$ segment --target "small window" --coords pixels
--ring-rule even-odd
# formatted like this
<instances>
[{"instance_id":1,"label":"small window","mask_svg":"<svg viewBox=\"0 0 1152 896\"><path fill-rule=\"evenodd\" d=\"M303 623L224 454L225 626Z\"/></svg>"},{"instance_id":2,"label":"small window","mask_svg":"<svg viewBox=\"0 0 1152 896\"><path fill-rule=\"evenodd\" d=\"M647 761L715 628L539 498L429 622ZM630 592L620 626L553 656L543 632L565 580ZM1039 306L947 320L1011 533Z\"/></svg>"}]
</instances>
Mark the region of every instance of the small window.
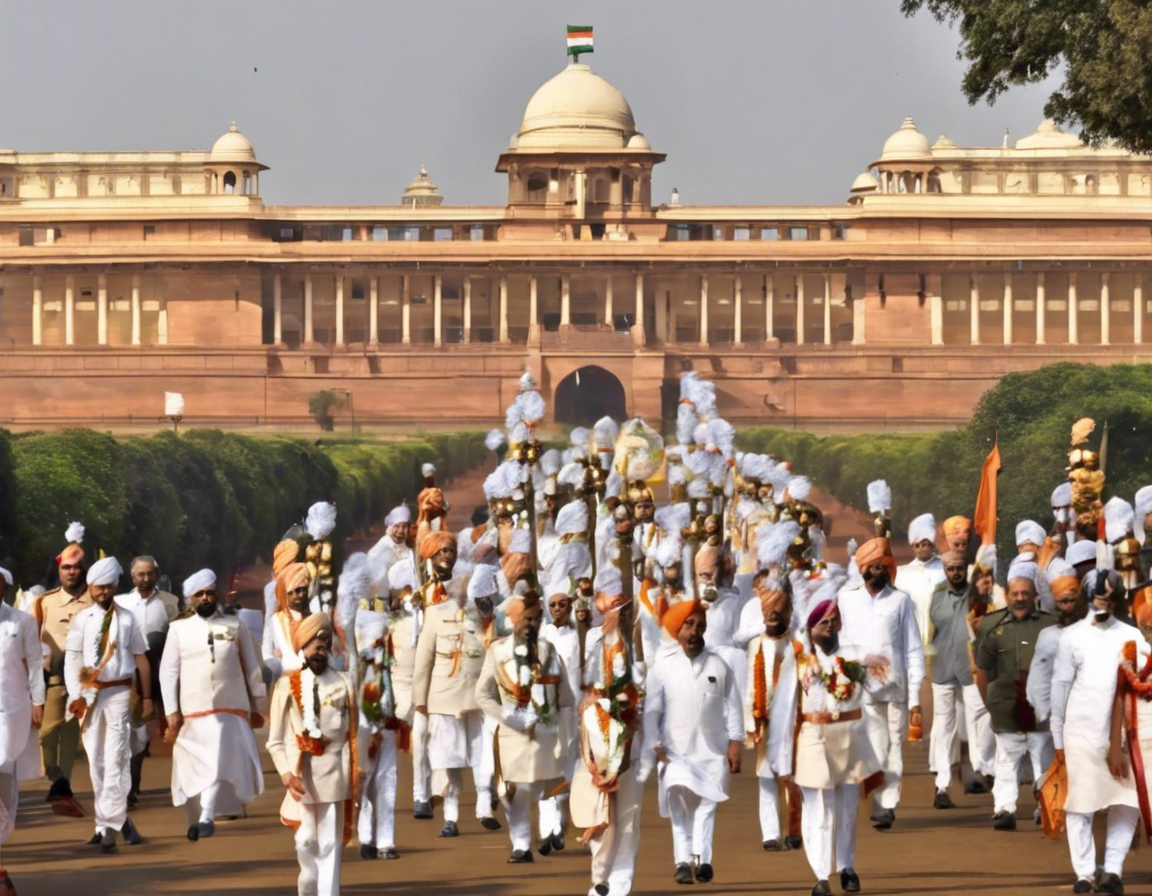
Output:
<instances>
[{"instance_id":1,"label":"small window","mask_svg":"<svg viewBox=\"0 0 1152 896\"><path fill-rule=\"evenodd\" d=\"M279 233L280 240L285 241L292 241L294 238L294 229L289 227L290 228L280 228Z\"/></svg>"},{"instance_id":2,"label":"small window","mask_svg":"<svg viewBox=\"0 0 1152 896\"><path fill-rule=\"evenodd\" d=\"M354 238L354 229L350 226L346 226L341 229L341 241L352 241Z\"/></svg>"},{"instance_id":3,"label":"small window","mask_svg":"<svg viewBox=\"0 0 1152 896\"><path fill-rule=\"evenodd\" d=\"M93 297L93 289L81 289L79 295L82 297Z\"/></svg>"},{"instance_id":4,"label":"small window","mask_svg":"<svg viewBox=\"0 0 1152 896\"><path fill-rule=\"evenodd\" d=\"M437 242L452 241L453 239L453 232L451 227L439 227L433 229L433 241Z\"/></svg>"},{"instance_id":5,"label":"small window","mask_svg":"<svg viewBox=\"0 0 1152 896\"><path fill-rule=\"evenodd\" d=\"M545 201L549 184L547 176L545 174L537 172L530 175L526 183L527 201L540 202Z\"/></svg>"},{"instance_id":6,"label":"small window","mask_svg":"<svg viewBox=\"0 0 1152 896\"><path fill-rule=\"evenodd\" d=\"M34 245L33 227L20 226L19 230L18 239L18 243L21 247Z\"/></svg>"},{"instance_id":7,"label":"small window","mask_svg":"<svg viewBox=\"0 0 1152 896\"><path fill-rule=\"evenodd\" d=\"M721 226L715 226L712 228L713 232L713 240L719 241L723 241L725 238L725 228Z\"/></svg>"},{"instance_id":8,"label":"small window","mask_svg":"<svg viewBox=\"0 0 1152 896\"><path fill-rule=\"evenodd\" d=\"M834 240L843 240L847 238L847 233L849 229L850 225L846 224L833 224L831 230L831 238Z\"/></svg>"},{"instance_id":9,"label":"small window","mask_svg":"<svg viewBox=\"0 0 1152 896\"><path fill-rule=\"evenodd\" d=\"M365 297L365 291L363 282L359 281L353 281L351 287L351 299L354 301L363 301Z\"/></svg>"},{"instance_id":10,"label":"small window","mask_svg":"<svg viewBox=\"0 0 1152 896\"><path fill-rule=\"evenodd\" d=\"M484 241L485 237L483 225L472 225L470 229L470 241Z\"/></svg>"},{"instance_id":11,"label":"small window","mask_svg":"<svg viewBox=\"0 0 1152 896\"><path fill-rule=\"evenodd\" d=\"M733 231L733 241L748 241L750 238L750 228L746 226L742 226L740 227L735 227Z\"/></svg>"},{"instance_id":12,"label":"small window","mask_svg":"<svg viewBox=\"0 0 1152 896\"><path fill-rule=\"evenodd\" d=\"M387 229L387 241L404 241L406 238L405 234L406 230L403 226L389 226Z\"/></svg>"},{"instance_id":13,"label":"small window","mask_svg":"<svg viewBox=\"0 0 1152 896\"><path fill-rule=\"evenodd\" d=\"M372 228L371 239L374 241L387 241L389 238L388 232L389 228L385 226L381 226L377 225Z\"/></svg>"},{"instance_id":14,"label":"small window","mask_svg":"<svg viewBox=\"0 0 1152 896\"><path fill-rule=\"evenodd\" d=\"M794 241L805 241L809 239L809 232L807 227L788 227L788 239Z\"/></svg>"},{"instance_id":15,"label":"small window","mask_svg":"<svg viewBox=\"0 0 1152 896\"><path fill-rule=\"evenodd\" d=\"M417 226L408 226L404 228L404 241L416 242L420 240L420 228Z\"/></svg>"},{"instance_id":16,"label":"small window","mask_svg":"<svg viewBox=\"0 0 1152 896\"><path fill-rule=\"evenodd\" d=\"M155 225L149 224L144 224L143 227L143 232L145 236L154 235L156 231Z\"/></svg>"},{"instance_id":17,"label":"small window","mask_svg":"<svg viewBox=\"0 0 1152 896\"><path fill-rule=\"evenodd\" d=\"M780 233L778 227L760 227L760 241L778 241L780 238Z\"/></svg>"}]
</instances>

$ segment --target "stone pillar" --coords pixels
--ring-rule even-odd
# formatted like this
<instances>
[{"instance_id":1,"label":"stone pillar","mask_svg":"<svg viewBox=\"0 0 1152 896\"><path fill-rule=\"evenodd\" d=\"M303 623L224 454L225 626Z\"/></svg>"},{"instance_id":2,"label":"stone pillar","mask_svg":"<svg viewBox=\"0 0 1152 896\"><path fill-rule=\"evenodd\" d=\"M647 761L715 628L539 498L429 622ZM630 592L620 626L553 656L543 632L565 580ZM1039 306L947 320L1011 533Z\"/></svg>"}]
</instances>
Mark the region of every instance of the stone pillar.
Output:
<instances>
[{"instance_id":1,"label":"stone pillar","mask_svg":"<svg viewBox=\"0 0 1152 896\"><path fill-rule=\"evenodd\" d=\"M463 298L463 330L462 339L465 344L470 343L471 339L472 295L472 278L465 274L463 286L464 293Z\"/></svg>"},{"instance_id":2,"label":"stone pillar","mask_svg":"<svg viewBox=\"0 0 1152 896\"><path fill-rule=\"evenodd\" d=\"M1077 272L1069 272L1069 279L1067 304L1068 312L1068 345L1078 345L1078 308L1077 285Z\"/></svg>"},{"instance_id":3,"label":"stone pillar","mask_svg":"<svg viewBox=\"0 0 1152 896\"><path fill-rule=\"evenodd\" d=\"M1046 311L1045 272L1040 270L1037 274L1036 297L1036 345L1045 345Z\"/></svg>"},{"instance_id":4,"label":"stone pillar","mask_svg":"<svg viewBox=\"0 0 1152 896\"><path fill-rule=\"evenodd\" d=\"M638 332L643 335L645 326L644 315L644 277L643 273L637 272L635 276L635 325L638 329Z\"/></svg>"},{"instance_id":5,"label":"stone pillar","mask_svg":"<svg viewBox=\"0 0 1152 896\"><path fill-rule=\"evenodd\" d=\"M806 319L804 285L803 273L795 275L794 279L795 283L795 295L796 311L795 315L796 339L796 344L801 345L805 344L805 329Z\"/></svg>"},{"instance_id":6,"label":"stone pillar","mask_svg":"<svg viewBox=\"0 0 1152 896\"><path fill-rule=\"evenodd\" d=\"M709 325L708 315L709 307L709 284L707 275L701 275L699 302L699 337L700 345L705 347L709 345L709 335L708 331Z\"/></svg>"},{"instance_id":7,"label":"stone pillar","mask_svg":"<svg viewBox=\"0 0 1152 896\"><path fill-rule=\"evenodd\" d=\"M369 278L369 327L368 344L372 347L377 347L379 343L379 323L378 319L379 309L379 279L376 275Z\"/></svg>"},{"instance_id":8,"label":"stone pillar","mask_svg":"<svg viewBox=\"0 0 1152 896\"><path fill-rule=\"evenodd\" d=\"M438 274L434 276L434 299L433 316L434 338L434 345L438 346L442 345L442 275Z\"/></svg>"},{"instance_id":9,"label":"stone pillar","mask_svg":"<svg viewBox=\"0 0 1152 896\"><path fill-rule=\"evenodd\" d=\"M853 296L852 308L853 328L852 345L865 345L866 306L865 295L863 294L859 296ZM866 284L863 291L867 292Z\"/></svg>"},{"instance_id":10,"label":"stone pillar","mask_svg":"<svg viewBox=\"0 0 1152 896\"><path fill-rule=\"evenodd\" d=\"M98 345L108 345L108 313L107 280L106 275L102 273L98 275L97 301L98 321Z\"/></svg>"},{"instance_id":11,"label":"stone pillar","mask_svg":"<svg viewBox=\"0 0 1152 896\"><path fill-rule=\"evenodd\" d=\"M282 274L276 273L273 279L273 310L274 314L273 325L273 344L278 345L282 343ZM136 301L133 302L134 314L134 335L135 333L135 311Z\"/></svg>"},{"instance_id":12,"label":"stone pillar","mask_svg":"<svg viewBox=\"0 0 1152 896\"><path fill-rule=\"evenodd\" d=\"M570 326L570 306L571 286L570 275L566 274L561 274L561 308L560 327L566 327Z\"/></svg>"},{"instance_id":13,"label":"stone pillar","mask_svg":"<svg viewBox=\"0 0 1152 896\"><path fill-rule=\"evenodd\" d=\"M970 275L970 297L969 301L970 319L970 344L975 345L980 345L980 322L979 311L980 297L978 279L977 275L974 273Z\"/></svg>"},{"instance_id":14,"label":"stone pillar","mask_svg":"<svg viewBox=\"0 0 1152 896\"><path fill-rule=\"evenodd\" d=\"M314 315L313 284L311 274L306 274L304 280L304 344L311 344L315 342L314 331Z\"/></svg>"},{"instance_id":15,"label":"stone pillar","mask_svg":"<svg viewBox=\"0 0 1152 896\"><path fill-rule=\"evenodd\" d=\"M166 298L160 300L160 304L158 316L157 335L158 344L163 345L168 344L168 321L167 302Z\"/></svg>"},{"instance_id":16,"label":"stone pillar","mask_svg":"<svg viewBox=\"0 0 1152 896\"><path fill-rule=\"evenodd\" d=\"M831 316L831 274L827 272L824 275L823 320L823 340L825 345L832 345Z\"/></svg>"},{"instance_id":17,"label":"stone pillar","mask_svg":"<svg viewBox=\"0 0 1152 896\"><path fill-rule=\"evenodd\" d=\"M402 277L401 320L401 341L403 345L411 345L411 276L405 273Z\"/></svg>"},{"instance_id":18,"label":"stone pillar","mask_svg":"<svg viewBox=\"0 0 1152 896\"><path fill-rule=\"evenodd\" d=\"M739 346L742 344L742 279L741 275L737 274L734 279L733 289L734 321L734 330L733 339L734 345Z\"/></svg>"},{"instance_id":19,"label":"stone pillar","mask_svg":"<svg viewBox=\"0 0 1152 896\"><path fill-rule=\"evenodd\" d=\"M501 275L499 281L499 342L504 343L509 343L508 320L508 279L506 275Z\"/></svg>"},{"instance_id":20,"label":"stone pillar","mask_svg":"<svg viewBox=\"0 0 1152 896\"><path fill-rule=\"evenodd\" d=\"M140 279L139 275L133 275L131 282L131 336L133 345L141 345L141 312ZM276 314L276 330L278 335L280 322L279 305L277 301ZM276 276L276 295L279 299L279 275Z\"/></svg>"},{"instance_id":21,"label":"stone pillar","mask_svg":"<svg viewBox=\"0 0 1152 896\"><path fill-rule=\"evenodd\" d=\"M1006 346L1013 343L1013 297L1012 274L1009 270L1004 276L1003 303L1003 341Z\"/></svg>"},{"instance_id":22,"label":"stone pillar","mask_svg":"<svg viewBox=\"0 0 1152 896\"><path fill-rule=\"evenodd\" d=\"M1133 343L1138 344L1143 343L1143 321L1144 311L1143 288L1143 272L1136 272L1134 276L1133 303Z\"/></svg>"},{"instance_id":23,"label":"stone pillar","mask_svg":"<svg viewBox=\"0 0 1152 896\"><path fill-rule=\"evenodd\" d=\"M70 275L65 277L65 345L73 345L75 341L74 325L75 309L75 303L74 299L75 291L74 277Z\"/></svg>"},{"instance_id":24,"label":"stone pillar","mask_svg":"<svg viewBox=\"0 0 1152 896\"><path fill-rule=\"evenodd\" d=\"M772 340L774 336L774 274L769 274L765 276L764 284L765 326L765 341Z\"/></svg>"},{"instance_id":25,"label":"stone pillar","mask_svg":"<svg viewBox=\"0 0 1152 896\"><path fill-rule=\"evenodd\" d=\"M42 320L43 308L42 279L40 275L33 275L32 309L32 345L42 345Z\"/></svg>"},{"instance_id":26,"label":"stone pillar","mask_svg":"<svg viewBox=\"0 0 1152 896\"><path fill-rule=\"evenodd\" d=\"M335 301L335 345L344 345L344 281L345 279L343 274L337 274L334 279Z\"/></svg>"},{"instance_id":27,"label":"stone pillar","mask_svg":"<svg viewBox=\"0 0 1152 896\"><path fill-rule=\"evenodd\" d=\"M614 330L614 287L612 274L608 274L605 281L604 321L608 328ZM618 183L613 185L618 187Z\"/></svg>"},{"instance_id":28,"label":"stone pillar","mask_svg":"<svg viewBox=\"0 0 1152 896\"><path fill-rule=\"evenodd\" d=\"M530 328L537 325L539 321L538 308L538 282L537 278L534 274L530 276L529 287L529 324Z\"/></svg>"},{"instance_id":29,"label":"stone pillar","mask_svg":"<svg viewBox=\"0 0 1152 896\"><path fill-rule=\"evenodd\" d=\"M1110 318L1111 314L1110 289L1110 272L1101 272L1100 305L1101 345L1110 345Z\"/></svg>"},{"instance_id":30,"label":"stone pillar","mask_svg":"<svg viewBox=\"0 0 1152 896\"><path fill-rule=\"evenodd\" d=\"M943 345L943 308L942 287L942 275L936 274L927 274L925 278L925 289L928 295L929 306L931 345Z\"/></svg>"}]
</instances>

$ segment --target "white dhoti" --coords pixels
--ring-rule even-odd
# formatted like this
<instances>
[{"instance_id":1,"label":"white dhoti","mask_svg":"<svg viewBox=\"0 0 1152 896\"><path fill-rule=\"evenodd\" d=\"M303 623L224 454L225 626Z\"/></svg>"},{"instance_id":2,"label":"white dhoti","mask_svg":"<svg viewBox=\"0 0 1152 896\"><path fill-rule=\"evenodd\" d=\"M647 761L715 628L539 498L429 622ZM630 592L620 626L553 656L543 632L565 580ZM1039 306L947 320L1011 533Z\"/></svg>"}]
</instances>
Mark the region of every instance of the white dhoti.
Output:
<instances>
[{"instance_id":1,"label":"white dhoti","mask_svg":"<svg viewBox=\"0 0 1152 896\"><path fill-rule=\"evenodd\" d=\"M873 798L874 807L881 809L895 809L899 802L903 768L902 745L908 729L909 712L907 703L866 702L862 708L868 738L885 775L883 787L878 788Z\"/></svg>"},{"instance_id":2,"label":"white dhoti","mask_svg":"<svg viewBox=\"0 0 1152 896\"><path fill-rule=\"evenodd\" d=\"M186 719L173 746L172 767L172 796L174 806L184 806L187 823L211 822L217 817L243 814L245 805L255 800L263 791L263 774L256 741L248 720L230 713L212 713Z\"/></svg>"},{"instance_id":3,"label":"white dhoti","mask_svg":"<svg viewBox=\"0 0 1152 896\"><path fill-rule=\"evenodd\" d=\"M490 817L492 813L491 779L492 774L491 766L485 764L485 727L483 713L479 710L466 712L460 717L438 714L428 714L428 757L431 770L444 773L433 777L432 789L444 796L444 821L456 822L459 818L459 801L463 788L463 770L471 767L477 794L476 818Z\"/></svg>"},{"instance_id":4,"label":"white dhoti","mask_svg":"<svg viewBox=\"0 0 1152 896\"><path fill-rule=\"evenodd\" d=\"M712 844L717 803L695 793L686 787L677 785L668 788L666 798L672 828L674 859L675 864L691 864L694 858L699 864L710 864L712 860Z\"/></svg>"},{"instance_id":5,"label":"white dhoti","mask_svg":"<svg viewBox=\"0 0 1152 896\"><path fill-rule=\"evenodd\" d=\"M366 777L362 793L358 822L358 839L361 845L373 846L382 851L395 847L395 804L397 788L397 744L395 731L385 730L380 733L379 743L375 757L366 771ZM360 725L358 736L368 743L373 739L372 730Z\"/></svg>"},{"instance_id":6,"label":"white dhoti","mask_svg":"<svg viewBox=\"0 0 1152 896\"><path fill-rule=\"evenodd\" d=\"M860 797L860 784L846 783L829 789L816 789L802 786L803 801L802 832L806 856L818 881L827 881L833 872L854 867L857 815ZM833 852L836 856L833 867Z\"/></svg>"},{"instance_id":7,"label":"white dhoti","mask_svg":"<svg viewBox=\"0 0 1152 896\"><path fill-rule=\"evenodd\" d=\"M130 687L123 685L98 691L95 700L86 712L82 733L82 740L89 763L89 769L94 795L95 827L97 832L121 831L127 816L127 801L131 783L130 761L131 757L130 743L132 722L130 710Z\"/></svg>"},{"instance_id":8,"label":"white dhoti","mask_svg":"<svg viewBox=\"0 0 1152 896\"><path fill-rule=\"evenodd\" d=\"M298 896L338 896L339 890L344 818L344 802L329 803L299 803L300 824L295 833L295 842L300 871L298 879Z\"/></svg>"}]
</instances>

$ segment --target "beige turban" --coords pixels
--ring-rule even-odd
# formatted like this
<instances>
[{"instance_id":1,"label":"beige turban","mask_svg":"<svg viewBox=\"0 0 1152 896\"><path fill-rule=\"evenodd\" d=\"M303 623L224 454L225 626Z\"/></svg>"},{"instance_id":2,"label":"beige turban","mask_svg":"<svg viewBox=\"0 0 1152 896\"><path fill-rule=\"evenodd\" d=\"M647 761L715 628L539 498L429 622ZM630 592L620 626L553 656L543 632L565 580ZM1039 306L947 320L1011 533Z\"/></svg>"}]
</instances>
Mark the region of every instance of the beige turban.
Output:
<instances>
[{"instance_id":1,"label":"beige turban","mask_svg":"<svg viewBox=\"0 0 1152 896\"><path fill-rule=\"evenodd\" d=\"M503 611L506 618L511 622L513 626L517 625L524 612L530 608L539 606L540 602L538 595L534 592L529 592L523 595L515 595L504 604Z\"/></svg>"},{"instance_id":2,"label":"beige turban","mask_svg":"<svg viewBox=\"0 0 1152 896\"><path fill-rule=\"evenodd\" d=\"M445 531L434 531L425 536L420 544L420 554L422 559L429 559L436 555L439 551L448 546L456 547L457 541L455 534Z\"/></svg>"},{"instance_id":3,"label":"beige turban","mask_svg":"<svg viewBox=\"0 0 1152 896\"><path fill-rule=\"evenodd\" d=\"M297 560L299 549L298 543L291 539L287 539L278 543L274 548L272 566L273 575L278 576L283 570L287 566Z\"/></svg>"},{"instance_id":4,"label":"beige turban","mask_svg":"<svg viewBox=\"0 0 1152 896\"><path fill-rule=\"evenodd\" d=\"M85 556L84 550L78 543L69 543L63 550L58 557L58 563L61 564L65 563L74 564L82 562Z\"/></svg>"},{"instance_id":5,"label":"beige turban","mask_svg":"<svg viewBox=\"0 0 1152 896\"><path fill-rule=\"evenodd\" d=\"M869 566L879 561L883 562L888 571L890 580L894 580L896 572L896 566L891 550L889 538L879 537L868 540L860 545L854 556L857 566L861 573Z\"/></svg>"},{"instance_id":6,"label":"beige turban","mask_svg":"<svg viewBox=\"0 0 1152 896\"><path fill-rule=\"evenodd\" d=\"M289 607L289 593L299 587L306 586L310 583L311 577L307 567L304 563L293 562L289 564L277 575L276 582L277 610L287 611Z\"/></svg>"},{"instance_id":7,"label":"beige turban","mask_svg":"<svg viewBox=\"0 0 1152 896\"><path fill-rule=\"evenodd\" d=\"M513 586L525 575L532 571L531 554L520 552L509 552L500 561L501 568L509 585Z\"/></svg>"},{"instance_id":8,"label":"beige turban","mask_svg":"<svg viewBox=\"0 0 1152 896\"><path fill-rule=\"evenodd\" d=\"M326 613L320 613L312 614L302 620L295 628L293 632L293 649L298 652L308 645L311 641L319 637L332 638L332 622Z\"/></svg>"},{"instance_id":9,"label":"beige turban","mask_svg":"<svg viewBox=\"0 0 1152 896\"><path fill-rule=\"evenodd\" d=\"M968 518L961 516L954 516L945 520L941 527L946 539L950 539L956 536L967 534L970 530L973 522Z\"/></svg>"}]
</instances>

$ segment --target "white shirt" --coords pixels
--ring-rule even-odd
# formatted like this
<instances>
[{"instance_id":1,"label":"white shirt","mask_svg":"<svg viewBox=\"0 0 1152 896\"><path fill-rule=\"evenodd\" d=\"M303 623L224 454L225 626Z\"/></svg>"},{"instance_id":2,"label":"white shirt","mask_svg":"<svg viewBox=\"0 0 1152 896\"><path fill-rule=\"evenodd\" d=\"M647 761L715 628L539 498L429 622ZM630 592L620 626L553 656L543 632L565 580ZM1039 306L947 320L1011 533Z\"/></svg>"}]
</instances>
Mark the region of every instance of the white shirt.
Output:
<instances>
[{"instance_id":1,"label":"white shirt","mask_svg":"<svg viewBox=\"0 0 1152 896\"><path fill-rule=\"evenodd\" d=\"M896 589L903 591L911 597L916 610L916 615L921 634L921 640L924 645L929 645L930 608L932 595L937 585L947 580L939 556L934 556L925 562L915 559L898 568L894 584Z\"/></svg>"},{"instance_id":2,"label":"white shirt","mask_svg":"<svg viewBox=\"0 0 1152 896\"><path fill-rule=\"evenodd\" d=\"M155 591L145 600L136 588L127 594L117 595L114 599L117 604L133 614L146 639L155 634L166 632L172 617L168 607L161 597L159 591Z\"/></svg>"},{"instance_id":3,"label":"white shirt","mask_svg":"<svg viewBox=\"0 0 1152 896\"><path fill-rule=\"evenodd\" d=\"M893 702L919 704L921 686L925 673L923 646L915 608L909 595L888 585L873 598L862 581L859 585L846 587L839 592L838 602L842 620L841 641L845 644L851 644L864 655L877 654L887 658L891 664L887 680L883 682L869 675L866 684L867 697L870 703Z\"/></svg>"},{"instance_id":4,"label":"white shirt","mask_svg":"<svg viewBox=\"0 0 1152 896\"><path fill-rule=\"evenodd\" d=\"M100 632L106 612L97 605L92 605L79 612L71 621L66 646L65 681L70 699L76 699L84 689L79 678L83 667L94 669L100 665ZM135 657L146 653L147 647L142 631L132 613L118 608L113 604L114 617L108 631L108 639L117 646L111 658L98 675L98 681L113 681L134 677L136 670Z\"/></svg>"},{"instance_id":5,"label":"white shirt","mask_svg":"<svg viewBox=\"0 0 1152 896\"><path fill-rule=\"evenodd\" d=\"M1045 628L1038 635L1031 664L1029 669L1026 687L1026 698L1035 710L1037 721L1043 722L1051 716L1051 695L1055 661L1061 637L1067 629L1058 625Z\"/></svg>"},{"instance_id":6,"label":"white shirt","mask_svg":"<svg viewBox=\"0 0 1152 896\"><path fill-rule=\"evenodd\" d=\"M369 561L373 569L388 569L396 562L406 558L411 559L413 555L411 548L405 543L396 543L387 532L368 552Z\"/></svg>"},{"instance_id":7,"label":"white shirt","mask_svg":"<svg viewBox=\"0 0 1152 896\"><path fill-rule=\"evenodd\" d=\"M31 709L33 705L43 705L45 700L45 683L39 634L33 617L0 601L0 765L16 761L23 751L31 731Z\"/></svg>"},{"instance_id":8,"label":"white shirt","mask_svg":"<svg viewBox=\"0 0 1152 896\"><path fill-rule=\"evenodd\" d=\"M558 627L550 622L542 625L540 631L540 638L551 643L562 665L562 669L569 686L569 693L576 695L581 694L580 680L579 633L573 625Z\"/></svg>"}]
</instances>

